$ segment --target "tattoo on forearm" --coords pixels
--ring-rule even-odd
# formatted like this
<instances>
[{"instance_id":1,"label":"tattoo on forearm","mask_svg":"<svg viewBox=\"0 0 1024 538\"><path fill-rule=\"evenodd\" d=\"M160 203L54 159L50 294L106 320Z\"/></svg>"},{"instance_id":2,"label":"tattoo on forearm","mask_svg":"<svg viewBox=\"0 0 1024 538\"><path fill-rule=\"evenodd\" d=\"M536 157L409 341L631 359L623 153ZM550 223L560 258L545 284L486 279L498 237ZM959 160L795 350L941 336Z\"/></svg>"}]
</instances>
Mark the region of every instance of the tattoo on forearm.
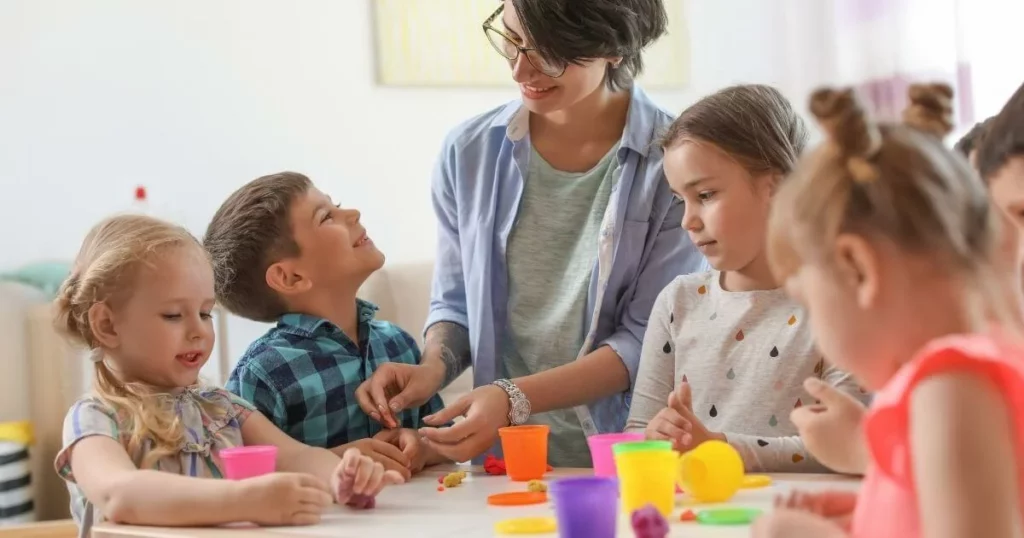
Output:
<instances>
[{"instance_id":1,"label":"tattoo on forearm","mask_svg":"<svg viewBox=\"0 0 1024 538\"><path fill-rule=\"evenodd\" d=\"M426 336L427 345L436 344L440 349L440 356L445 366L446 372L442 388L449 384L471 366L472 362L468 329L458 324L450 322L439 322L429 327Z\"/></svg>"}]
</instances>

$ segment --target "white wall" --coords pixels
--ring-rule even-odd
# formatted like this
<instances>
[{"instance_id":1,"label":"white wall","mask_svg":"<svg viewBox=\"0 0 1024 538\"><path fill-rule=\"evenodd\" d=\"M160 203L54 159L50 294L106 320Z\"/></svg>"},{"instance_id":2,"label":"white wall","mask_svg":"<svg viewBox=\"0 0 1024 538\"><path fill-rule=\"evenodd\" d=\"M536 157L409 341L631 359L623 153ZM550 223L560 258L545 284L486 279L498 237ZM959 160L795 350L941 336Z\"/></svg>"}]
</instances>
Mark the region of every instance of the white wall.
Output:
<instances>
[{"instance_id":1,"label":"white wall","mask_svg":"<svg viewBox=\"0 0 1024 538\"><path fill-rule=\"evenodd\" d=\"M156 209L201 235L213 211L231 191L258 175L289 169L306 173L343 204L361 209L368 229L391 263L431 259L434 242L434 221L429 202L429 175L444 134L456 123L515 97L515 89L389 89L374 84L370 19L372 0L181 0L158 2L131 0L0 0L0 271L43 259L71 259L89 226L106 215L129 208L135 185L146 185ZM692 63L690 86L684 91L650 92L665 107L676 112L703 95L730 83L758 82L778 85L802 111L807 93L822 81L834 81L837 71L830 43L835 26L834 2L795 0L690 0L687 11ZM972 10L970 43L978 117L996 112L1024 75L1024 69L1005 60L1003 41L1014 21L1004 0L979 0ZM233 356L239 354L264 326L232 319L229 342Z\"/></svg>"},{"instance_id":2,"label":"white wall","mask_svg":"<svg viewBox=\"0 0 1024 538\"><path fill-rule=\"evenodd\" d=\"M370 0L178 0L158 3L133 0L3 0L0 11L0 271L44 258L71 259L88 227L107 214L127 209L136 184L147 185L154 206L200 235L218 205L234 188L259 175L289 169L304 172L342 203L362 209L368 230L392 262L431 259L435 229L429 202L429 175L444 134L456 123L515 97L515 90L403 89L376 87L373 76ZM773 32L783 24L771 3L761 0L693 1L688 10L693 47L692 84L686 91L653 93L666 108L678 110L705 93L732 82L783 83L796 66L788 65L785 44ZM263 330L261 326L232 319L229 343L235 355Z\"/></svg>"}]
</instances>

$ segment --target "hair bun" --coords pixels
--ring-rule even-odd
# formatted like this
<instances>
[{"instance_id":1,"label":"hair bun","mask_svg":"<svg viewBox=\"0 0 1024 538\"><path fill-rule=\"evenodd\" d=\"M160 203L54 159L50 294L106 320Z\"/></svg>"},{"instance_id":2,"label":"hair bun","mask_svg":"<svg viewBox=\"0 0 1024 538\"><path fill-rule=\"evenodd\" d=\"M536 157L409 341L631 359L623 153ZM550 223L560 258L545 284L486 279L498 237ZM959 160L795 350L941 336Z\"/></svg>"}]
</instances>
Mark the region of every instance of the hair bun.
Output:
<instances>
[{"instance_id":1,"label":"hair bun","mask_svg":"<svg viewBox=\"0 0 1024 538\"><path fill-rule=\"evenodd\" d=\"M847 156L870 157L878 150L880 135L876 126L868 121L867 116L864 110L852 89L839 90L826 88L815 91L811 98L810 109L835 145Z\"/></svg>"},{"instance_id":2,"label":"hair bun","mask_svg":"<svg viewBox=\"0 0 1024 538\"><path fill-rule=\"evenodd\" d=\"M953 131L953 110L952 101L954 94L952 87L944 83L931 83L929 84L912 84L908 90L909 103L903 114L904 123L914 128L934 135L941 138Z\"/></svg>"},{"instance_id":3,"label":"hair bun","mask_svg":"<svg viewBox=\"0 0 1024 538\"><path fill-rule=\"evenodd\" d=\"M877 178L877 173L869 161L881 147L881 134L877 126L868 120L866 112L852 89L838 89L824 88L816 91L811 95L810 110L814 114L829 138L844 159L848 170L857 182L868 182Z\"/></svg>"}]
</instances>

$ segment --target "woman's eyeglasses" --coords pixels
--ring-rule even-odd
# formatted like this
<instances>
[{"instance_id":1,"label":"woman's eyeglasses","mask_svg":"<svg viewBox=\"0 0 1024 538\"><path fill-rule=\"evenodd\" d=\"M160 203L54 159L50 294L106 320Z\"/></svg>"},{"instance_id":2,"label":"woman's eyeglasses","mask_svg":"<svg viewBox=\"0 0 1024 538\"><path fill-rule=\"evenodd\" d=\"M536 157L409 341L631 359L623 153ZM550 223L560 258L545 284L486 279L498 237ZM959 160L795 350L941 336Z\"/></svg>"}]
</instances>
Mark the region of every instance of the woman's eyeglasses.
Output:
<instances>
[{"instance_id":1,"label":"woman's eyeglasses","mask_svg":"<svg viewBox=\"0 0 1024 538\"><path fill-rule=\"evenodd\" d=\"M568 65L563 62L558 62L545 59L537 50L533 48L520 46L516 41L503 31L493 26L494 21L500 17L504 7L502 4L483 24L483 29L488 40L496 51L512 64L516 61L520 53L524 54L531 65L540 72L548 77L557 78L563 75Z\"/></svg>"}]
</instances>

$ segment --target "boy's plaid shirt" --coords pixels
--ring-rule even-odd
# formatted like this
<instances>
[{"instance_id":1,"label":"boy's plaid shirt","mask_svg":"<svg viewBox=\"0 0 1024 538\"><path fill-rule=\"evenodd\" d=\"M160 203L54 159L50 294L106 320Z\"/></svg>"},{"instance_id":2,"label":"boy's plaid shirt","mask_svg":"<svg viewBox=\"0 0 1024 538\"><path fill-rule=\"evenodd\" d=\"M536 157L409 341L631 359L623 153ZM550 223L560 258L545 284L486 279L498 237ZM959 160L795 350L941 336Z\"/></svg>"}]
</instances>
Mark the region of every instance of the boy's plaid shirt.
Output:
<instances>
[{"instance_id":1,"label":"boy's plaid shirt","mask_svg":"<svg viewBox=\"0 0 1024 538\"><path fill-rule=\"evenodd\" d=\"M278 324L250 346L231 373L227 389L248 401L283 431L306 445L329 448L370 437L381 431L382 426L365 414L356 402L355 391L381 364L388 362L419 364L420 351L411 336L393 324L373 319L377 309L376 305L360 300L357 305L359 343L358 347L336 326L325 319L303 314L286 314L279 319ZM436 394L422 407L401 412L397 417L402 428L422 427L422 418L441 410L444 404Z\"/></svg>"}]
</instances>

